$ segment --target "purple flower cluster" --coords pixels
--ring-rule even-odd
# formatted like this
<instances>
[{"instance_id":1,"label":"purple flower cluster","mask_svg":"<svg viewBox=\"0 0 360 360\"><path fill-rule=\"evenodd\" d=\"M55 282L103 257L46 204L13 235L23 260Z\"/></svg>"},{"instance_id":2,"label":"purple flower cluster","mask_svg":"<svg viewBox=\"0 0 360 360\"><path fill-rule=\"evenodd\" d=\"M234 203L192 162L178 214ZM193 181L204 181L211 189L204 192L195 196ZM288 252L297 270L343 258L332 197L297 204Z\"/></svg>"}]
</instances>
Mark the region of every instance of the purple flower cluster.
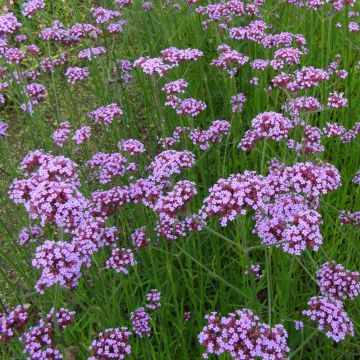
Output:
<instances>
[{"instance_id":1,"label":"purple flower cluster","mask_svg":"<svg viewBox=\"0 0 360 360\"><path fill-rule=\"evenodd\" d=\"M338 342L344 339L346 335L354 336L354 332L353 325L346 312L344 311L342 302L338 300L324 296L316 296L311 298L308 304L309 310L305 310L301 313L317 323L317 326L320 331L326 331L326 336L334 341Z\"/></svg>"},{"instance_id":2,"label":"purple flower cluster","mask_svg":"<svg viewBox=\"0 0 360 360\"><path fill-rule=\"evenodd\" d=\"M81 274L82 261L78 253L75 248L75 245L71 243L57 242L46 240L44 244L38 247L36 251L35 257L32 262L32 264L37 270L42 270L42 274L35 287L39 293L43 294L45 289L57 283L64 288L72 288L76 286Z\"/></svg>"},{"instance_id":3,"label":"purple flower cluster","mask_svg":"<svg viewBox=\"0 0 360 360\"><path fill-rule=\"evenodd\" d=\"M152 319L149 314L145 311L144 307L140 307L135 310L136 311L131 312L130 316L130 320L132 324L132 329L136 335L142 338L143 336L149 337L151 333L151 328L149 323L153 320Z\"/></svg>"},{"instance_id":4,"label":"purple flower cluster","mask_svg":"<svg viewBox=\"0 0 360 360\"><path fill-rule=\"evenodd\" d=\"M55 144L60 147L64 146L65 143L69 136L71 131L70 128L71 126L69 122L67 121L60 123L59 129L58 129L53 133L52 138Z\"/></svg>"},{"instance_id":5,"label":"purple flower cluster","mask_svg":"<svg viewBox=\"0 0 360 360\"><path fill-rule=\"evenodd\" d=\"M90 60L98 58L96 57L104 56L106 53L106 49L103 47L95 47L91 48L87 48L80 51L79 50L78 57L80 59L85 59Z\"/></svg>"},{"instance_id":6,"label":"purple flower cluster","mask_svg":"<svg viewBox=\"0 0 360 360\"><path fill-rule=\"evenodd\" d=\"M247 275L251 274L250 273L254 276L256 280L260 280L264 275L262 270L259 264L251 264L250 266L250 270L246 270L244 274Z\"/></svg>"},{"instance_id":7,"label":"purple flower cluster","mask_svg":"<svg viewBox=\"0 0 360 360\"><path fill-rule=\"evenodd\" d=\"M29 0L24 3L23 4L23 9L22 14L26 17L31 19L35 14L38 10L46 8L45 7L45 1L43 0Z\"/></svg>"},{"instance_id":8,"label":"purple flower cluster","mask_svg":"<svg viewBox=\"0 0 360 360\"><path fill-rule=\"evenodd\" d=\"M359 295L360 291L360 272L351 272L350 270L346 270L341 264L337 264L334 262L325 262L321 267L316 273L317 277L317 282L320 288L322 295L327 295L336 299L341 300L349 298L353 300Z\"/></svg>"},{"instance_id":9,"label":"purple flower cluster","mask_svg":"<svg viewBox=\"0 0 360 360\"><path fill-rule=\"evenodd\" d=\"M125 152L132 156L143 153L145 152L145 148L144 144L139 141L135 139L127 139L120 141L118 144L119 150Z\"/></svg>"},{"instance_id":10,"label":"purple flower cluster","mask_svg":"<svg viewBox=\"0 0 360 360\"><path fill-rule=\"evenodd\" d=\"M237 112L242 112L244 104L246 100L246 98L244 94L243 93L239 93L231 97L230 102L230 104L232 108L232 112L236 113Z\"/></svg>"},{"instance_id":11,"label":"purple flower cluster","mask_svg":"<svg viewBox=\"0 0 360 360\"><path fill-rule=\"evenodd\" d=\"M16 332L21 332L24 327L28 321L29 317L28 310L30 306L24 305L18 305L11 311L8 314L0 312L0 340L2 343L6 343L12 339L16 336Z\"/></svg>"},{"instance_id":12,"label":"purple flower cluster","mask_svg":"<svg viewBox=\"0 0 360 360\"><path fill-rule=\"evenodd\" d=\"M152 289L146 296L146 308L153 310L159 309L161 306L161 293L156 289Z\"/></svg>"},{"instance_id":13,"label":"purple flower cluster","mask_svg":"<svg viewBox=\"0 0 360 360\"><path fill-rule=\"evenodd\" d=\"M290 120L285 117L281 114L274 112L265 112L259 114L252 120L251 124L253 128L252 130L248 130L239 144L239 148L247 151L253 148L256 142L262 139L268 139L272 140L279 141L288 137L289 130L292 129L293 126Z\"/></svg>"},{"instance_id":14,"label":"purple flower cluster","mask_svg":"<svg viewBox=\"0 0 360 360\"><path fill-rule=\"evenodd\" d=\"M25 347L25 351L28 355L29 359L38 360L43 360L47 359L58 360L63 359L63 356L56 347L55 336L55 331L57 327L61 331L65 330L67 326L73 323L75 313L61 307L54 315L54 308L47 315L45 319L40 319L37 325L27 330L23 335L21 339ZM55 319L56 325L54 322Z\"/></svg>"},{"instance_id":15,"label":"purple flower cluster","mask_svg":"<svg viewBox=\"0 0 360 360\"><path fill-rule=\"evenodd\" d=\"M149 239L147 239L147 236L146 227L142 227L135 230L134 231L131 236L133 247L137 250L145 248L149 246L150 244Z\"/></svg>"},{"instance_id":16,"label":"purple flower cluster","mask_svg":"<svg viewBox=\"0 0 360 360\"><path fill-rule=\"evenodd\" d=\"M123 110L115 103L113 103L99 108L93 111L89 112L89 116L95 123L99 124L103 124L108 128L110 124L114 121L114 119L123 115Z\"/></svg>"},{"instance_id":17,"label":"purple flower cluster","mask_svg":"<svg viewBox=\"0 0 360 360\"><path fill-rule=\"evenodd\" d=\"M19 234L18 241L20 246L24 246L26 244L30 242L34 242L34 241L42 236L43 232L41 227L35 226L31 226L31 227L22 229Z\"/></svg>"},{"instance_id":18,"label":"purple flower cluster","mask_svg":"<svg viewBox=\"0 0 360 360\"><path fill-rule=\"evenodd\" d=\"M82 126L76 130L72 138L73 141L78 145L83 143L88 140L91 136L91 128L88 126Z\"/></svg>"},{"instance_id":19,"label":"purple flower cluster","mask_svg":"<svg viewBox=\"0 0 360 360\"><path fill-rule=\"evenodd\" d=\"M240 66L242 66L249 61L249 57L242 54L237 51L232 49L226 44L223 44L218 47L218 51L222 54L216 59L211 61L211 65L226 70L231 78L238 72Z\"/></svg>"},{"instance_id":20,"label":"purple flower cluster","mask_svg":"<svg viewBox=\"0 0 360 360\"><path fill-rule=\"evenodd\" d=\"M92 15L95 20L96 23L98 24L102 24L107 23L121 15L120 12L108 9L101 7L97 7L92 10Z\"/></svg>"},{"instance_id":21,"label":"purple flower cluster","mask_svg":"<svg viewBox=\"0 0 360 360\"><path fill-rule=\"evenodd\" d=\"M120 248L122 249L116 248L114 249L113 249L110 257L106 262L106 267L109 269L113 269L118 273L122 273L127 276L128 272L128 268L136 265L136 262L133 255L132 251L130 249Z\"/></svg>"},{"instance_id":22,"label":"purple flower cluster","mask_svg":"<svg viewBox=\"0 0 360 360\"><path fill-rule=\"evenodd\" d=\"M82 81L88 78L90 75L89 69L86 67L69 67L66 72L65 75L67 79L68 82L73 85L80 81Z\"/></svg>"},{"instance_id":23,"label":"purple flower cluster","mask_svg":"<svg viewBox=\"0 0 360 360\"><path fill-rule=\"evenodd\" d=\"M219 356L226 353L233 359L285 359L289 349L287 345L287 340L288 334L281 324L276 325L272 328L266 324L259 321L259 318L247 309L242 309L221 318L215 312L205 316L207 323L199 335L199 341L201 345L205 347L205 352L202 357L207 358L212 354Z\"/></svg>"},{"instance_id":24,"label":"purple flower cluster","mask_svg":"<svg viewBox=\"0 0 360 360\"><path fill-rule=\"evenodd\" d=\"M109 154L103 153L98 153L93 155L91 159L87 162L87 166L91 169L95 169L96 171L94 174L95 178L99 180L101 184L107 184L111 182L114 177L118 176L123 177L127 171L135 170L134 165L137 166L133 163L128 164L128 160L119 153L113 153Z\"/></svg>"},{"instance_id":25,"label":"purple flower cluster","mask_svg":"<svg viewBox=\"0 0 360 360\"><path fill-rule=\"evenodd\" d=\"M131 334L125 326L121 328L111 329L107 329L104 331L99 333L98 339L94 340L89 348L92 356L90 356L88 360L113 360L111 359L121 360L125 359L127 356L131 354L131 346L129 343L129 339Z\"/></svg>"}]
</instances>

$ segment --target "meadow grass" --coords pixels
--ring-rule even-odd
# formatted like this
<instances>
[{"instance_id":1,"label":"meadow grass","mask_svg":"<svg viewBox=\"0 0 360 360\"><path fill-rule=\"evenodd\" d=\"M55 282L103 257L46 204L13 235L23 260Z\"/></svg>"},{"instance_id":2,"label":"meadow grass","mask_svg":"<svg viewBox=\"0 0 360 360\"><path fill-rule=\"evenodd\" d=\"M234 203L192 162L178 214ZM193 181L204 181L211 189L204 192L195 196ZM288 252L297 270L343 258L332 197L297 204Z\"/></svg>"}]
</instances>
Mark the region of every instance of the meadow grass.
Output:
<instances>
[{"instance_id":1,"label":"meadow grass","mask_svg":"<svg viewBox=\"0 0 360 360\"><path fill-rule=\"evenodd\" d=\"M87 62L91 75L86 82L73 85L67 83L62 70L41 77L41 83L47 87L48 95L31 116L19 109L22 100L21 83L9 82L8 101L1 109L1 119L10 125L8 136L0 140L1 161L0 166L1 199L0 222L1 246L0 252L1 306L5 309L10 304L31 304L31 324L36 324L36 314L63 307L76 311L75 322L63 333L56 333L58 348L70 360L75 346L77 359L88 359L90 342L104 329L130 325L129 313L144 304L146 294L154 287L161 292L161 308L153 312L152 337L146 338L132 337L132 359L200 359L203 349L196 338L205 324L204 316L214 310L223 315L241 308L249 308L270 326L282 322L289 334L290 357L296 359L357 359L360 355L360 300L345 301L347 312L354 324L355 335L335 345L309 321L303 330L295 331L292 320L301 319L301 313L310 297L320 294L314 273L325 261L334 260L353 270L360 269L359 228L342 225L338 219L340 210L358 211L360 207L359 185L350 182L360 168L359 140L344 145L339 139L326 139L324 153L300 157L281 143L261 140L251 152L240 151L238 144L253 118L262 111L281 111L285 94L276 88L270 95L264 91L276 73L273 69L259 73L259 87L248 84L254 73L247 64L232 79L222 70L210 66L210 61L218 56L217 46L225 43L252 58L271 58L272 51L250 42L243 42L231 39L214 24L202 30L202 16L195 12L195 7L184 2L179 10L163 6L163 1L155 0L151 11L145 12L138 0L121 12L128 22L122 35L100 37L96 44L106 46L107 55ZM238 217L226 227L220 227L218 219L210 219L205 229L174 241L169 241L156 235L154 213L141 204L124 206L106 222L119 230L119 245L131 248L131 234L135 228L146 226L153 245L135 254L137 264L126 277L104 267L111 250L104 248L92 256L91 267L83 269L78 286L68 291L56 285L39 294L33 289L40 273L30 265L38 243L19 247L16 240L20 229L30 223L23 207L13 205L6 192L14 178L21 177L20 162L30 150L40 149L70 158L79 165L81 183L80 190L86 197L99 188L99 183L89 180L90 172L85 163L95 152L116 152L116 143L125 138L140 139L148 150L139 161L145 166L158 153L157 138L171 136L176 126L207 127L214 119L225 119L231 122L231 133L221 142L202 152L188 140L182 141L180 148L192 151L198 160L192 168L184 170L179 178L195 181L198 193L189 204L189 212L197 212L210 187L220 178L250 170L267 176L269 160L275 157L289 166L299 161L313 160L332 163L341 172L342 186L321 199L320 210L323 220L321 227L324 242L319 251L305 250L300 257L287 254L280 248L262 246L259 238L253 233L254 221L250 214ZM326 67L341 53L341 68L349 70L347 79L319 86L307 93L325 100L330 90L344 91L350 104L344 109L310 114L308 122L323 129L327 122L337 122L349 129L359 120L360 106L359 97L360 89L359 72L354 65L359 61L360 37L347 31L348 9L330 13L327 7L316 12L297 8L281 1L267 1L262 8L263 20L272 25L272 32L288 31L306 36L309 52L302 59L302 66ZM22 18L18 5L11 8L22 20L22 32L40 46L43 56L56 57L61 51L58 44L39 42L37 33L56 18L68 26L78 22L91 22L90 9L95 6L115 8L113 0L85 1L55 0L46 2L46 7L33 19ZM200 49L205 55L198 61L185 63L171 71L163 78L152 78L135 68L130 84L108 84L116 59L124 58L133 61L141 56L158 57L161 50L170 47ZM73 153L71 146L56 147L51 138L52 132L66 119L75 127L89 123L87 112L111 103L119 103L125 115L112 123L107 131L101 126L96 127L89 142L83 146L80 154ZM206 101L207 109L196 118L180 117L169 107L164 107L165 96L161 89L164 83L184 77L189 84L185 95ZM1 347L1 359L25 359L21 343L16 338ZM240 91L248 97L242 113L231 113L230 97ZM244 274L251 264L260 264L265 276L258 281ZM44 239L61 240L65 235L57 229L46 226ZM40 66L36 57L29 66L36 69ZM184 322L184 314L191 311L191 321ZM76 58L70 54L70 66L76 66ZM11 70L18 71L20 66L13 64ZM114 184L122 184L127 180L119 179ZM344 25L342 29L335 28L338 22Z\"/></svg>"}]
</instances>

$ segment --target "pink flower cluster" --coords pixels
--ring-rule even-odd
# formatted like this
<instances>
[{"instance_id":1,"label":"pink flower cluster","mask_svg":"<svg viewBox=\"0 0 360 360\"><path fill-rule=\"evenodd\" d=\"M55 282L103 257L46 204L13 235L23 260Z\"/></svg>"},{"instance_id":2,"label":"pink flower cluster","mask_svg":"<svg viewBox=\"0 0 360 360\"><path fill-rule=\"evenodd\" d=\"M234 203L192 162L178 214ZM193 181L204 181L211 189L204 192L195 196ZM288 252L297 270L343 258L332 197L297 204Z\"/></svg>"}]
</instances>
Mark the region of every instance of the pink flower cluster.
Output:
<instances>
[{"instance_id":1,"label":"pink flower cluster","mask_svg":"<svg viewBox=\"0 0 360 360\"><path fill-rule=\"evenodd\" d=\"M289 349L287 345L287 339L288 335L285 329L281 324L277 324L272 328L266 324L259 321L259 318L247 309L242 309L221 318L214 312L204 317L208 324L202 330L198 337L200 343L205 349L204 358L208 358L212 354L219 356L223 354L227 354L233 359L285 359Z\"/></svg>"},{"instance_id":2,"label":"pink flower cluster","mask_svg":"<svg viewBox=\"0 0 360 360\"><path fill-rule=\"evenodd\" d=\"M69 136L71 131L70 128L71 126L69 122L67 121L60 123L59 129L58 129L53 133L52 138L55 144L60 147L64 146L65 143Z\"/></svg>"},{"instance_id":3,"label":"pink flower cluster","mask_svg":"<svg viewBox=\"0 0 360 360\"><path fill-rule=\"evenodd\" d=\"M106 53L106 49L103 47L95 47L91 48L87 48L80 51L79 50L78 57L80 59L85 59L90 60L98 58L96 57L104 56Z\"/></svg>"},{"instance_id":4,"label":"pink flower cluster","mask_svg":"<svg viewBox=\"0 0 360 360\"><path fill-rule=\"evenodd\" d=\"M304 67L299 70L296 70L293 74L281 73L275 77L272 81L275 87L283 88L291 92L295 93L301 90L305 90L314 87L319 86L319 84L329 79L329 75L326 70L315 68L311 66L309 67Z\"/></svg>"},{"instance_id":5,"label":"pink flower cluster","mask_svg":"<svg viewBox=\"0 0 360 360\"><path fill-rule=\"evenodd\" d=\"M250 266L250 270L246 270L244 274L247 275L252 274L255 278L256 280L260 280L264 275L262 270L259 264L251 264Z\"/></svg>"}]
</instances>

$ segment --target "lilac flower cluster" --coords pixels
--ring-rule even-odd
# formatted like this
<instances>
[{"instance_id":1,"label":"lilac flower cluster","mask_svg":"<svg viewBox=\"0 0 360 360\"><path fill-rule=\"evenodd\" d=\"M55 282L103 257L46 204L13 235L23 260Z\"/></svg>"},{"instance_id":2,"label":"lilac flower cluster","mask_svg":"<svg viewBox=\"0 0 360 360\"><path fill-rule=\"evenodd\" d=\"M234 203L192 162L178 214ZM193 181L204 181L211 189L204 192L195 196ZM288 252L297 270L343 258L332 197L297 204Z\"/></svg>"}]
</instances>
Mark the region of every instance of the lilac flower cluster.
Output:
<instances>
[{"instance_id":1,"label":"lilac flower cluster","mask_svg":"<svg viewBox=\"0 0 360 360\"><path fill-rule=\"evenodd\" d=\"M268 139L272 140L279 141L288 137L289 130L292 129L293 126L290 120L285 117L281 114L274 112L265 112L260 114L259 114L253 119L251 123L253 130L248 130L239 144L239 148L247 151L253 148L256 142L262 139Z\"/></svg>"},{"instance_id":2,"label":"lilac flower cluster","mask_svg":"<svg viewBox=\"0 0 360 360\"><path fill-rule=\"evenodd\" d=\"M89 113L89 117L96 123L100 124L104 124L106 128L108 128L110 124L114 121L114 119L123 115L123 110L115 103L113 103L99 108Z\"/></svg>"},{"instance_id":3,"label":"lilac flower cluster","mask_svg":"<svg viewBox=\"0 0 360 360\"><path fill-rule=\"evenodd\" d=\"M24 246L26 244L30 242L34 242L34 241L42 236L43 232L41 227L35 226L31 226L28 228L24 228L20 231L18 239L18 242L20 246Z\"/></svg>"},{"instance_id":4,"label":"lilac flower cluster","mask_svg":"<svg viewBox=\"0 0 360 360\"><path fill-rule=\"evenodd\" d=\"M147 235L146 228L144 227L142 227L135 230L134 231L131 236L133 247L137 250L145 248L149 246L150 244L149 240L147 239Z\"/></svg>"},{"instance_id":5,"label":"lilac flower cluster","mask_svg":"<svg viewBox=\"0 0 360 360\"><path fill-rule=\"evenodd\" d=\"M161 293L156 289L152 289L146 296L146 308L153 310L159 309L161 306Z\"/></svg>"},{"instance_id":6,"label":"lilac flower cluster","mask_svg":"<svg viewBox=\"0 0 360 360\"><path fill-rule=\"evenodd\" d=\"M231 79L238 71L240 66L242 66L249 61L249 57L242 54L237 51L232 49L226 44L223 44L218 47L218 51L222 54L216 59L211 61L211 65L215 67L221 68L227 71Z\"/></svg>"},{"instance_id":7,"label":"lilac flower cluster","mask_svg":"<svg viewBox=\"0 0 360 360\"><path fill-rule=\"evenodd\" d=\"M353 325L346 312L344 311L342 302L338 300L324 296L316 296L311 298L309 302L308 301L309 310L305 310L301 313L317 323L317 326L320 331L326 331L326 336L334 341L338 342L344 339L347 335L354 336L354 332Z\"/></svg>"},{"instance_id":8,"label":"lilac flower cluster","mask_svg":"<svg viewBox=\"0 0 360 360\"><path fill-rule=\"evenodd\" d=\"M67 81L71 84L73 85L80 81L82 81L88 78L90 75L89 69L86 67L80 68L82 67L69 67L66 72L65 75L67 77Z\"/></svg>"},{"instance_id":9,"label":"lilac flower cluster","mask_svg":"<svg viewBox=\"0 0 360 360\"><path fill-rule=\"evenodd\" d=\"M250 273L254 276L256 280L260 280L264 275L261 268L259 264L251 264L250 266L250 270L246 270L244 274L247 275L251 274Z\"/></svg>"},{"instance_id":10,"label":"lilac flower cluster","mask_svg":"<svg viewBox=\"0 0 360 360\"><path fill-rule=\"evenodd\" d=\"M47 315L45 319L40 319L37 325L27 330L23 335L21 339L25 347L25 351L28 355L29 359L38 360L52 359L53 360L63 359L63 356L56 347L55 336L55 331L57 327L61 331L65 330L67 326L73 323L75 312L71 312L67 309L61 308L54 315L54 308ZM55 319L56 325L54 322Z\"/></svg>"},{"instance_id":11,"label":"lilac flower cluster","mask_svg":"<svg viewBox=\"0 0 360 360\"><path fill-rule=\"evenodd\" d=\"M135 139L127 139L120 141L118 144L119 150L125 152L132 156L143 153L145 152L145 148L144 144L139 141Z\"/></svg>"},{"instance_id":12,"label":"lilac flower cluster","mask_svg":"<svg viewBox=\"0 0 360 360\"><path fill-rule=\"evenodd\" d=\"M136 265L136 262L133 255L132 251L130 249L120 248L122 249L116 248L112 250L110 258L106 261L106 267L109 269L113 269L118 273L122 272L125 276L129 273L128 268Z\"/></svg>"},{"instance_id":13,"label":"lilac flower cluster","mask_svg":"<svg viewBox=\"0 0 360 360\"><path fill-rule=\"evenodd\" d=\"M343 266L334 262L325 262L321 267L316 273L317 277L317 282L320 288L322 295L327 295L339 300L349 298L353 300L359 295L360 291L360 272L351 272L350 270L346 270Z\"/></svg>"},{"instance_id":14,"label":"lilac flower cluster","mask_svg":"<svg viewBox=\"0 0 360 360\"><path fill-rule=\"evenodd\" d=\"M129 339L131 334L125 326L121 328L111 329L107 329L104 331L99 333L98 339L94 340L89 348L91 352L91 355L88 360L109 360L113 359L122 360L131 354L131 346L129 343Z\"/></svg>"},{"instance_id":15,"label":"lilac flower cluster","mask_svg":"<svg viewBox=\"0 0 360 360\"><path fill-rule=\"evenodd\" d=\"M237 112L242 112L244 104L246 100L246 98L244 94L243 93L239 93L231 97L230 102L230 104L232 108L232 112L236 113Z\"/></svg>"},{"instance_id":16,"label":"lilac flower cluster","mask_svg":"<svg viewBox=\"0 0 360 360\"><path fill-rule=\"evenodd\" d=\"M289 349L287 345L287 340L288 334L281 324L276 325L272 328L266 324L259 321L259 318L247 309L242 309L221 318L215 312L205 316L207 323L199 335L199 341L201 345L205 347L205 352L202 357L207 358L212 354L219 356L226 353L233 359L285 359Z\"/></svg>"},{"instance_id":17,"label":"lilac flower cluster","mask_svg":"<svg viewBox=\"0 0 360 360\"><path fill-rule=\"evenodd\" d=\"M71 131L70 128L71 126L69 122L67 121L60 123L59 129L58 129L53 133L52 138L55 144L60 147L64 146L65 143L69 136Z\"/></svg>"},{"instance_id":18,"label":"lilac flower cluster","mask_svg":"<svg viewBox=\"0 0 360 360\"><path fill-rule=\"evenodd\" d=\"M107 23L121 15L120 12L108 9L101 7L97 7L92 10L92 15L95 20L96 23L98 24L102 24Z\"/></svg>"},{"instance_id":19,"label":"lilac flower cluster","mask_svg":"<svg viewBox=\"0 0 360 360\"><path fill-rule=\"evenodd\" d=\"M82 126L76 130L72 138L73 141L78 145L83 143L88 140L91 136L91 128L88 126Z\"/></svg>"},{"instance_id":20,"label":"lilac flower cluster","mask_svg":"<svg viewBox=\"0 0 360 360\"><path fill-rule=\"evenodd\" d=\"M6 343L12 339L16 336L16 332L21 332L24 327L28 321L29 317L29 306L25 305L18 305L11 311L7 314L0 311L0 340L2 343Z\"/></svg>"},{"instance_id":21,"label":"lilac flower cluster","mask_svg":"<svg viewBox=\"0 0 360 360\"><path fill-rule=\"evenodd\" d=\"M130 316L130 320L132 324L132 329L136 335L142 338L143 336L149 337L151 333L151 328L149 324L152 320L150 316L146 311L144 307L140 307L135 310L136 311L131 312Z\"/></svg>"},{"instance_id":22,"label":"lilac flower cluster","mask_svg":"<svg viewBox=\"0 0 360 360\"><path fill-rule=\"evenodd\" d=\"M41 150L36 150L25 157L21 165L25 175L25 180L14 179L9 191L10 198L17 204L23 204L31 220L40 220L40 226L43 227L48 224L52 224L64 231L71 234L71 242L61 242L47 241L37 248L35 257L32 265L43 272L35 288L42 294L46 288L56 283L67 288L75 286L81 274L80 270L82 265L90 266L90 256L102 246L113 244L116 233L115 228L106 228L104 218L96 217L91 203L77 190L80 183L77 171L77 164L62 156L53 156Z\"/></svg>"},{"instance_id":23,"label":"lilac flower cluster","mask_svg":"<svg viewBox=\"0 0 360 360\"><path fill-rule=\"evenodd\" d=\"M26 17L31 19L35 14L38 10L46 8L45 7L45 1L43 0L29 0L24 3L23 4L23 9L22 14Z\"/></svg>"},{"instance_id":24,"label":"lilac flower cluster","mask_svg":"<svg viewBox=\"0 0 360 360\"><path fill-rule=\"evenodd\" d=\"M95 47L91 48L87 48L80 51L79 50L78 57L80 59L85 59L90 60L98 58L96 57L104 56L106 53L106 49L103 47Z\"/></svg>"}]
</instances>

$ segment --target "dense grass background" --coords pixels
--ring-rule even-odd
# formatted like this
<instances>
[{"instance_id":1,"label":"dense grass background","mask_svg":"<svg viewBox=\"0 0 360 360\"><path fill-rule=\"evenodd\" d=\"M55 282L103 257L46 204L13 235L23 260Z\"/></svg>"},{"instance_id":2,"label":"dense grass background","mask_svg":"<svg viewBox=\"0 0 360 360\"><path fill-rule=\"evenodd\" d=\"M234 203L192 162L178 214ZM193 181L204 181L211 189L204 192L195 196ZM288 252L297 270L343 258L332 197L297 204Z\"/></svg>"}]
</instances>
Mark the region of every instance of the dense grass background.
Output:
<instances>
[{"instance_id":1,"label":"dense grass background","mask_svg":"<svg viewBox=\"0 0 360 360\"><path fill-rule=\"evenodd\" d=\"M248 81L255 75L247 64L234 79L229 79L225 71L213 68L208 63L217 56L216 47L224 42L253 58L271 58L272 51L252 43L232 41L214 25L203 31L201 25L202 17L193 8L181 2L181 10L164 7L162 1L155 0L153 11L145 13L138 0L122 13L128 24L123 35L103 37L98 43L108 47L107 56L88 62L92 77L84 84L71 86L66 83L63 69L55 72L52 76L42 75L41 82L46 85L49 95L46 102L37 107L33 116L25 115L19 110L20 92L17 84L11 83L12 102L2 108L0 117L10 125L9 136L0 142L1 159L0 254L0 299L3 304L31 303L33 314L46 313L53 307L63 306L76 311L76 320L58 340L60 349L69 356L73 346L79 348L75 359L87 359L88 346L99 331L109 327L129 326L129 313L144 303L146 292L155 287L162 293L162 307L154 315L153 335L148 339L132 338L133 359L198 359L203 351L196 338L204 324L203 316L213 310L223 314L244 307L251 309L265 322L270 324L283 323L289 333L289 343L294 359L357 359L360 355L360 300L346 302L346 307L355 327L355 336L335 345L322 334L314 332L313 324L308 323L300 333L294 330L292 321L299 318L310 297L320 293L314 278L316 270L326 261L332 259L350 269L360 269L359 229L340 225L337 217L341 209L356 211L360 209L359 186L350 182L360 167L359 140L344 145L338 140L325 140L326 151L315 157L338 167L342 177L342 187L322 199L320 210L323 218L322 233L325 241L318 253L307 251L300 257L285 254L281 249L258 247L260 240L252 234L253 222L249 216L239 218L224 229L216 220L209 222L209 229L173 242L151 236L154 242L150 248L137 254L137 265L126 277L104 268L110 249L104 249L97 253L90 268L84 270L78 287L70 292L56 287L39 296L33 289L39 275L30 264L36 245L21 248L17 244L17 233L29 222L23 209L12 204L7 197L7 189L13 178L20 175L18 165L27 151L39 148L69 157L81 165L82 191L88 195L100 186L88 182L89 170L83 165L93 153L115 151L118 140L130 137L137 138L145 143L148 152L142 161L147 164L159 150L156 144L157 137L171 135L177 125L207 128L214 119L231 120L231 133L226 140L204 152L184 140L178 148L194 151L198 161L191 170L182 172L181 178L196 181L199 195L190 203L193 211L199 208L208 190L219 178L247 170L255 170L266 176L268 160L275 157L289 165L305 159L299 159L282 144L261 142L250 154L236 148L253 117L264 111L281 111L284 94L276 89L270 96L264 92L275 72L269 71L259 73L260 85L254 88ZM338 122L349 129L359 119L360 107L359 95L360 91L359 71L354 68L360 57L360 36L347 31L347 11L330 13L328 8L315 12L296 8L278 1L266 1L264 20L273 25L272 32L288 31L303 34L308 42L309 53L303 57L302 64L326 68L338 52L342 55L340 67L349 70L349 78L316 88L311 94L325 101L330 90L344 91L350 105L342 111L325 111L310 115L309 123L322 128L329 122ZM138 70L134 70L134 79L125 87L107 82L115 59L127 58L132 61L141 56L158 57L160 50L171 46L199 48L205 56L195 63L185 63L170 72L166 77L155 82ZM47 8L32 20L23 19L22 32L41 46L43 55L54 56L62 52L58 45L40 43L37 38L38 31L57 19L68 25L91 20L90 9L94 6L115 7L111 0L87 1L56 0L47 2ZM89 123L88 111L116 101L124 110L125 116L110 126L110 132L99 127L80 155L74 154L69 146L59 149L52 144L51 134L61 121L68 120L73 124ZM208 109L195 119L180 118L170 109L163 106L164 94L159 91L164 83L179 78L189 81L187 96L203 100L208 104ZM131 244L130 234L134 229L146 225L149 231L153 231L154 215L142 205L123 207L108 223L120 229L120 244ZM23 359L20 342L13 341L0 351L2 359ZM229 97L242 91L248 98L242 114L232 114ZM243 274L250 263L260 263L266 275L258 282ZM46 237L54 240L60 235L49 228ZM191 311L191 320L186 324L182 318L185 311ZM344 25L342 29L335 28L337 21ZM165 119L165 126L160 128L161 117ZM245 252L242 248L256 247Z\"/></svg>"}]
</instances>

